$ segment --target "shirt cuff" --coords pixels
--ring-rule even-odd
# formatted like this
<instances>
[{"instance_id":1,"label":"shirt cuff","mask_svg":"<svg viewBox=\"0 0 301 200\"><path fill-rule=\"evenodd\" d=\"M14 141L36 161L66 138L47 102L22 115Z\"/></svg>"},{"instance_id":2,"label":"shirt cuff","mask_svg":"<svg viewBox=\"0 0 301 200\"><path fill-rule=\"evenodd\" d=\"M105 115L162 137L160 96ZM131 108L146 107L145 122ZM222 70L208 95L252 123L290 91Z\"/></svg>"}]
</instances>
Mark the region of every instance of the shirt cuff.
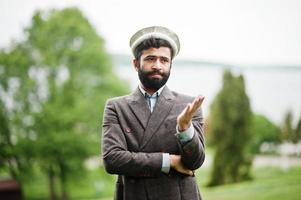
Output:
<instances>
[{"instance_id":1,"label":"shirt cuff","mask_svg":"<svg viewBox=\"0 0 301 200\"><path fill-rule=\"evenodd\" d=\"M170 157L169 153L163 153L162 166L161 171L165 173L169 173L170 169Z\"/></svg>"},{"instance_id":2,"label":"shirt cuff","mask_svg":"<svg viewBox=\"0 0 301 200\"><path fill-rule=\"evenodd\" d=\"M175 134L178 139L179 140L181 144L185 143L189 141L193 138L194 134L194 129L192 123L189 128L186 130L182 132L179 131L178 126L177 124L176 129L177 133Z\"/></svg>"}]
</instances>

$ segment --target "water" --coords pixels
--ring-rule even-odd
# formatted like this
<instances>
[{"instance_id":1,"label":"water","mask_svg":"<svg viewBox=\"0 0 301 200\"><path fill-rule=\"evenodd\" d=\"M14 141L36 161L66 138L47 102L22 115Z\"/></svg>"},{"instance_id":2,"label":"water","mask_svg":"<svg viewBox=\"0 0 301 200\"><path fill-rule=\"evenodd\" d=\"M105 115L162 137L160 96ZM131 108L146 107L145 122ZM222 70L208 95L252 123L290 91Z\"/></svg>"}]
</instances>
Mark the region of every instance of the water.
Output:
<instances>
[{"instance_id":1,"label":"water","mask_svg":"<svg viewBox=\"0 0 301 200\"><path fill-rule=\"evenodd\" d=\"M282 123L286 112L290 109L293 113L295 125L300 116L301 112L301 69L267 68L253 68L239 69L237 68L232 71L236 74L243 74L244 78L245 78L246 90L250 99L252 110L257 113L262 114L266 116L275 123L279 125ZM203 109L206 117L208 115L210 104L222 86L222 81L223 69L218 67L189 65L174 65L171 74L170 78L167 84L170 89L186 94L194 96L201 94L205 96L206 98L203 105ZM118 65L116 71L120 77L128 81L132 89L136 88L139 80L136 72L132 66Z\"/></svg>"}]
</instances>

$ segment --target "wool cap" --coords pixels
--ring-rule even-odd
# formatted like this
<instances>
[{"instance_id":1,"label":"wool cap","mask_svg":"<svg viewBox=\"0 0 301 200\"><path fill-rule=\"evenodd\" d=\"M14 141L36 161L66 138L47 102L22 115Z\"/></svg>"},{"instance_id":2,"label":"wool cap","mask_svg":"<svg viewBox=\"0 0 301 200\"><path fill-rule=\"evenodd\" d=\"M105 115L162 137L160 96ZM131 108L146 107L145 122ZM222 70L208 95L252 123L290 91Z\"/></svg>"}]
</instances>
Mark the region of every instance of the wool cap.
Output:
<instances>
[{"instance_id":1,"label":"wool cap","mask_svg":"<svg viewBox=\"0 0 301 200\"><path fill-rule=\"evenodd\" d=\"M159 26L150 26L152 27L147 27L142 29L138 31L131 37L130 42L130 46L132 50L133 54L139 44L140 44L145 40L151 38L156 38L166 40L171 46L173 50L173 58L177 55L180 50L180 42L178 37L176 33L175 33L171 30L165 27Z\"/></svg>"}]
</instances>

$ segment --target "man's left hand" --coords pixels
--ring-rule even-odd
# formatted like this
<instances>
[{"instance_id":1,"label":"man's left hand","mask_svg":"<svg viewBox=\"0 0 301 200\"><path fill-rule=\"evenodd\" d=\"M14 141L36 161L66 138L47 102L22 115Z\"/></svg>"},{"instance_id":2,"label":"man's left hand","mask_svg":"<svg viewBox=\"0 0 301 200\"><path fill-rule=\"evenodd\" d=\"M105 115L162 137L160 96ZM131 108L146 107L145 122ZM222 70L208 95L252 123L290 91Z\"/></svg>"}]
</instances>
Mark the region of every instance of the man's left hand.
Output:
<instances>
[{"instance_id":1,"label":"man's left hand","mask_svg":"<svg viewBox=\"0 0 301 200\"><path fill-rule=\"evenodd\" d=\"M181 132L185 131L189 128L191 124L192 118L197 111L201 105L205 97L203 96L197 96L192 103L188 103L184 110L181 112L177 118L177 122L179 131Z\"/></svg>"}]
</instances>

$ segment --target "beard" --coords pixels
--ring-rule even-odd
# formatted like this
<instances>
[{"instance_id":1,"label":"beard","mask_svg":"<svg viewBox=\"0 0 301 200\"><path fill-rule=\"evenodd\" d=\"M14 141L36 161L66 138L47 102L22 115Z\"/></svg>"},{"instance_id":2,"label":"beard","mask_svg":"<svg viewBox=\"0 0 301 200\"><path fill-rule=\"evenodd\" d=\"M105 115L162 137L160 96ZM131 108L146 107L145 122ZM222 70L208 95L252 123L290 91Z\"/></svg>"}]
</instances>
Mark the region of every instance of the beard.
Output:
<instances>
[{"instance_id":1,"label":"beard","mask_svg":"<svg viewBox=\"0 0 301 200\"><path fill-rule=\"evenodd\" d=\"M169 78L170 74L170 70L169 70L166 72L160 72L159 70L147 71L144 70L139 67L138 70L138 74L140 81L145 88L150 89L157 91L158 90L164 85L165 85ZM162 77L160 78L155 78L150 76L152 75L159 75Z\"/></svg>"}]
</instances>

